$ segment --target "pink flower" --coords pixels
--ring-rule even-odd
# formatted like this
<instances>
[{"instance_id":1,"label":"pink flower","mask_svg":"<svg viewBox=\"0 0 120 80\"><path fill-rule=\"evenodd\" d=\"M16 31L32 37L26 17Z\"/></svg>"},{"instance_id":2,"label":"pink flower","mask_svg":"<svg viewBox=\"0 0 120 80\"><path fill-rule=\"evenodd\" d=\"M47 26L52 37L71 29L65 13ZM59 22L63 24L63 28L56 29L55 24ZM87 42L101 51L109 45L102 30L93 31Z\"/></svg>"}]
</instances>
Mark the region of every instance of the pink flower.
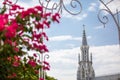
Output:
<instances>
[{"instance_id":1,"label":"pink flower","mask_svg":"<svg viewBox=\"0 0 120 80\"><path fill-rule=\"evenodd\" d=\"M19 57L15 55L14 57L15 61L19 61L21 59Z\"/></svg>"},{"instance_id":2,"label":"pink flower","mask_svg":"<svg viewBox=\"0 0 120 80\"><path fill-rule=\"evenodd\" d=\"M19 50L19 48L15 47L14 49L17 53Z\"/></svg>"},{"instance_id":3,"label":"pink flower","mask_svg":"<svg viewBox=\"0 0 120 80\"><path fill-rule=\"evenodd\" d=\"M14 21L11 25L6 28L6 32L5 36L8 38L12 38L16 36L16 32L18 27L18 24L15 22Z\"/></svg>"},{"instance_id":4,"label":"pink flower","mask_svg":"<svg viewBox=\"0 0 120 80\"><path fill-rule=\"evenodd\" d=\"M21 14L21 18L24 18L29 15L29 11L22 11Z\"/></svg>"},{"instance_id":5,"label":"pink flower","mask_svg":"<svg viewBox=\"0 0 120 80\"><path fill-rule=\"evenodd\" d=\"M3 4L8 4L6 3L11 4L12 4L12 2L8 0L4 0Z\"/></svg>"},{"instance_id":6,"label":"pink flower","mask_svg":"<svg viewBox=\"0 0 120 80\"><path fill-rule=\"evenodd\" d=\"M43 11L43 7L41 6L36 6L34 7L40 11Z\"/></svg>"},{"instance_id":7,"label":"pink flower","mask_svg":"<svg viewBox=\"0 0 120 80\"><path fill-rule=\"evenodd\" d=\"M43 13L43 18L47 18L47 17L51 16L51 13L45 13L44 15Z\"/></svg>"},{"instance_id":8,"label":"pink flower","mask_svg":"<svg viewBox=\"0 0 120 80\"><path fill-rule=\"evenodd\" d=\"M0 13L0 31L3 31L5 27L5 26L8 22L8 15L7 14L1 15Z\"/></svg>"},{"instance_id":9,"label":"pink flower","mask_svg":"<svg viewBox=\"0 0 120 80\"><path fill-rule=\"evenodd\" d=\"M33 43L33 47L38 49L38 45L35 43Z\"/></svg>"},{"instance_id":10,"label":"pink flower","mask_svg":"<svg viewBox=\"0 0 120 80\"><path fill-rule=\"evenodd\" d=\"M52 17L53 21L55 21L59 23L59 20L58 20L60 17L59 13L55 13Z\"/></svg>"},{"instance_id":11,"label":"pink flower","mask_svg":"<svg viewBox=\"0 0 120 80\"><path fill-rule=\"evenodd\" d=\"M37 61L40 63L40 60Z\"/></svg>"},{"instance_id":12,"label":"pink flower","mask_svg":"<svg viewBox=\"0 0 120 80\"><path fill-rule=\"evenodd\" d=\"M38 56L34 53L33 56L36 57Z\"/></svg>"},{"instance_id":13,"label":"pink flower","mask_svg":"<svg viewBox=\"0 0 120 80\"><path fill-rule=\"evenodd\" d=\"M44 61L42 62L44 63L43 70L50 70L50 66L48 62Z\"/></svg>"},{"instance_id":14,"label":"pink flower","mask_svg":"<svg viewBox=\"0 0 120 80\"><path fill-rule=\"evenodd\" d=\"M16 73L13 73L12 76L15 77L17 76Z\"/></svg>"},{"instance_id":15,"label":"pink flower","mask_svg":"<svg viewBox=\"0 0 120 80\"><path fill-rule=\"evenodd\" d=\"M44 64L49 66L49 63L45 61L43 61Z\"/></svg>"},{"instance_id":16,"label":"pink flower","mask_svg":"<svg viewBox=\"0 0 120 80\"><path fill-rule=\"evenodd\" d=\"M45 66L44 65L43 70L49 70L51 69L47 66Z\"/></svg>"},{"instance_id":17,"label":"pink flower","mask_svg":"<svg viewBox=\"0 0 120 80\"><path fill-rule=\"evenodd\" d=\"M12 78L17 77L16 73L11 73L13 74L6 77L8 78Z\"/></svg>"},{"instance_id":18,"label":"pink flower","mask_svg":"<svg viewBox=\"0 0 120 80\"><path fill-rule=\"evenodd\" d=\"M16 36L16 30L11 27L9 27L6 29L7 31L5 35L7 38L12 38Z\"/></svg>"},{"instance_id":19,"label":"pink flower","mask_svg":"<svg viewBox=\"0 0 120 80\"><path fill-rule=\"evenodd\" d=\"M39 78L39 80L45 80L43 78Z\"/></svg>"},{"instance_id":20,"label":"pink flower","mask_svg":"<svg viewBox=\"0 0 120 80\"><path fill-rule=\"evenodd\" d=\"M13 59L10 57L8 57L7 60L10 61Z\"/></svg>"},{"instance_id":21,"label":"pink flower","mask_svg":"<svg viewBox=\"0 0 120 80\"><path fill-rule=\"evenodd\" d=\"M48 37L45 32L40 33L45 37L48 42Z\"/></svg>"},{"instance_id":22,"label":"pink flower","mask_svg":"<svg viewBox=\"0 0 120 80\"><path fill-rule=\"evenodd\" d=\"M50 23L46 21L43 21L43 25L44 23L49 29L50 27Z\"/></svg>"},{"instance_id":23,"label":"pink flower","mask_svg":"<svg viewBox=\"0 0 120 80\"><path fill-rule=\"evenodd\" d=\"M40 72L37 70L35 70L35 73L38 74Z\"/></svg>"},{"instance_id":24,"label":"pink flower","mask_svg":"<svg viewBox=\"0 0 120 80\"><path fill-rule=\"evenodd\" d=\"M32 67L36 67L36 62L33 60L29 60L28 64L32 66Z\"/></svg>"},{"instance_id":25,"label":"pink flower","mask_svg":"<svg viewBox=\"0 0 120 80\"><path fill-rule=\"evenodd\" d=\"M35 28L36 27L39 31L39 29L43 29L44 28L43 24L40 23L36 24Z\"/></svg>"},{"instance_id":26,"label":"pink flower","mask_svg":"<svg viewBox=\"0 0 120 80\"><path fill-rule=\"evenodd\" d=\"M40 51L47 52L49 52L46 46L47 45L40 45L38 46Z\"/></svg>"},{"instance_id":27,"label":"pink flower","mask_svg":"<svg viewBox=\"0 0 120 80\"><path fill-rule=\"evenodd\" d=\"M15 67L17 67L21 64L17 61L14 61L12 65Z\"/></svg>"},{"instance_id":28,"label":"pink flower","mask_svg":"<svg viewBox=\"0 0 120 80\"><path fill-rule=\"evenodd\" d=\"M18 9L25 9L23 8L18 5L14 4L14 6L13 4L11 10L15 10L14 11Z\"/></svg>"},{"instance_id":29,"label":"pink flower","mask_svg":"<svg viewBox=\"0 0 120 80\"><path fill-rule=\"evenodd\" d=\"M29 14L33 13L31 14L37 14L37 12L34 8L30 8L27 10L29 13Z\"/></svg>"}]
</instances>

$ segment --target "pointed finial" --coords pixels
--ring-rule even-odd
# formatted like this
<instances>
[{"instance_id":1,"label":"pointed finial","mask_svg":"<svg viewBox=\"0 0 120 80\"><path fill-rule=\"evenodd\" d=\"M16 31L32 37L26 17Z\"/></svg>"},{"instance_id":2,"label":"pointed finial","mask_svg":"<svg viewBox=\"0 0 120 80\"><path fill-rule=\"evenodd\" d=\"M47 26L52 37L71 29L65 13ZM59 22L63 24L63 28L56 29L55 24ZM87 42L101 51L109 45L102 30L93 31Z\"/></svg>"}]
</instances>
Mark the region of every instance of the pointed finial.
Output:
<instances>
[{"instance_id":1,"label":"pointed finial","mask_svg":"<svg viewBox=\"0 0 120 80\"><path fill-rule=\"evenodd\" d=\"M83 23L83 34L82 41L82 45L87 45L87 42L85 30L85 25Z\"/></svg>"},{"instance_id":2,"label":"pointed finial","mask_svg":"<svg viewBox=\"0 0 120 80\"><path fill-rule=\"evenodd\" d=\"M80 53L78 53L78 64L80 61Z\"/></svg>"},{"instance_id":3,"label":"pointed finial","mask_svg":"<svg viewBox=\"0 0 120 80\"><path fill-rule=\"evenodd\" d=\"M90 55L91 61L92 63L92 52Z\"/></svg>"},{"instance_id":4,"label":"pointed finial","mask_svg":"<svg viewBox=\"0 0 120 80\"><path fill-rule=\"evenodd\" d=\"M83 30L85 30L85 25L83 23Z\"/></svg>"}]
</instances>

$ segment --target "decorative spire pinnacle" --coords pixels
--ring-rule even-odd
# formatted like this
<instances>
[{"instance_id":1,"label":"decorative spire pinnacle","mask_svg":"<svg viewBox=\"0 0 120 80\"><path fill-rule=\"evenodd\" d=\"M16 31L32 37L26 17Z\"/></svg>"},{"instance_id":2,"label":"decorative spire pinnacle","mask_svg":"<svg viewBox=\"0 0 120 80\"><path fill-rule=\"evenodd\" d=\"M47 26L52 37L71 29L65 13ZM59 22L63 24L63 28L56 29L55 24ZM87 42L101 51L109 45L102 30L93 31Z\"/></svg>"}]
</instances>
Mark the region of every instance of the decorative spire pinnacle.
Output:
<instances>
[{"instance_id":1,"label":"decorative spire pinnacle","mask_svg":"<svg viewBox=\"0 0 120 80\"><path fill-rule=\"evenodd\" d=\"M85 30L85 25L83 25L83 34L82 41L82 45L87 45L87 42Z\"/></svg>"},{"instance_id":2,"label":"decorative spire pinnacle","mask_svg":"<svg viewBox=\"0 0 120 80\"><path fill-rule=\"evenodd\" d=\"M78 64L80 61L80 53L78 53Z\"/></svg>"},{"instance_id":3,"label":"decorative spire pinnacle","mask_svg":"<svg viewBox=\"0 0 120 80\"><path fill-rule=\"evenodd\" d=\"M91 61L92 63L92 52L90 55Z\"/></svg>"}]
</instances>

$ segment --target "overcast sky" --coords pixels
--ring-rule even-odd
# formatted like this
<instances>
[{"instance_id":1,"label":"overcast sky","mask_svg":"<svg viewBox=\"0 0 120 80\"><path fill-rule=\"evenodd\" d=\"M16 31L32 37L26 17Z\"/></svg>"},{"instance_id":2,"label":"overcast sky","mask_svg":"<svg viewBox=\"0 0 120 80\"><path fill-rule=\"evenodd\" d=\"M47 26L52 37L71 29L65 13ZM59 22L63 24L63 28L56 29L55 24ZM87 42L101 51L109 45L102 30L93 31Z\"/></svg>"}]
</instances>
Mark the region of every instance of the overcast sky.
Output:
<instances>
[{"instance_id":1,"label":"overcast sky","mask_svg":"<svg viewBox=\"0 0 120 80\"><path fill-rule=\"evenodd\" d=\"M97 15L100 9L105 7L98 1L100 0L80 0L80 1L82 5L82 10L81 14L77 15L78 16L73 16L63 11L63 14L61 14L61 19L59 24L56 23L52 24L50 29L45 31L47 32L47 34L49 37L49 41L47 42L46 43L48 47L50 52L48 53L50 56L50 58L46 61L50 62L51 68L51 69L52 70L48 71L48 75L52 76L59 80L76 80L76 77L78 65L78 53L81 53L80 49L82 37L83 25L84 24L85 26L88 44L89 44L90 48L89 52L93 54L93 67L95 71L95 75L97 76L113 74L118 73L120 73L120 47L118 44L118 36L117 29L110 15L104 12L103 14L108 15L110 19L108 24L107 24L105 28L103 26L98 19ZM37 5L39 5L38 0L19 0L18 3L19 4L27 8L30 7ZM115 8L120 6L120 0L115 0L109 6L111 9L114 14L115 12ZM66 7L69 6L70 6L68 2L72 0L62 0L65 1ZM53 3L52 1L51 5ZM52 0L55 1L57 0Z\"/></svg>"}]
</instances>

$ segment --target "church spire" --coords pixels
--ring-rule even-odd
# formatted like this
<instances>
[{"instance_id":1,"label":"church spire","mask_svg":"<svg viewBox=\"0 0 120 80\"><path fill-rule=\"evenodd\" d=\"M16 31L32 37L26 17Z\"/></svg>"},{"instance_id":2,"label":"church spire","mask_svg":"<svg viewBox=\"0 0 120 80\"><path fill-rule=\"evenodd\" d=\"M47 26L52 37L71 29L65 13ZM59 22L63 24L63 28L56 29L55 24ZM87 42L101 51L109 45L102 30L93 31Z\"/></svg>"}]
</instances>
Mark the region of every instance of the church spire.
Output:
<instances>
[{"instance_id":1,"label":"church spire","mask_svg":"<svg viewBox=\"0 0 120 80\"><path fill-rule=\"evenodd\" d=\"M85 30L85 25L83 25L83 34L82 41L82 45L87 45L87 42Z\"/></svg>"},{"instance_id":2,"label":"church spire","mask_svg":"<svg viewBox=\"0 0 120 80\"><path fill-rule=\"evenodd\" d=\"M92 53L91 56L89 56L89 45L87 44L87 40L85 31L85 27L83 24L83 30L82 43L81 48L80 46L81 51L81 57L80 55L79 53L78 56L78 61L80 61L79 64L77 74L77 80L96 80L94 79L95 77L94 73L95 75L94 70L92 66ZM80 56L81 58L80 60ZM89 59L90 58L90 61Z\"/></svg>"}]
</instances>

